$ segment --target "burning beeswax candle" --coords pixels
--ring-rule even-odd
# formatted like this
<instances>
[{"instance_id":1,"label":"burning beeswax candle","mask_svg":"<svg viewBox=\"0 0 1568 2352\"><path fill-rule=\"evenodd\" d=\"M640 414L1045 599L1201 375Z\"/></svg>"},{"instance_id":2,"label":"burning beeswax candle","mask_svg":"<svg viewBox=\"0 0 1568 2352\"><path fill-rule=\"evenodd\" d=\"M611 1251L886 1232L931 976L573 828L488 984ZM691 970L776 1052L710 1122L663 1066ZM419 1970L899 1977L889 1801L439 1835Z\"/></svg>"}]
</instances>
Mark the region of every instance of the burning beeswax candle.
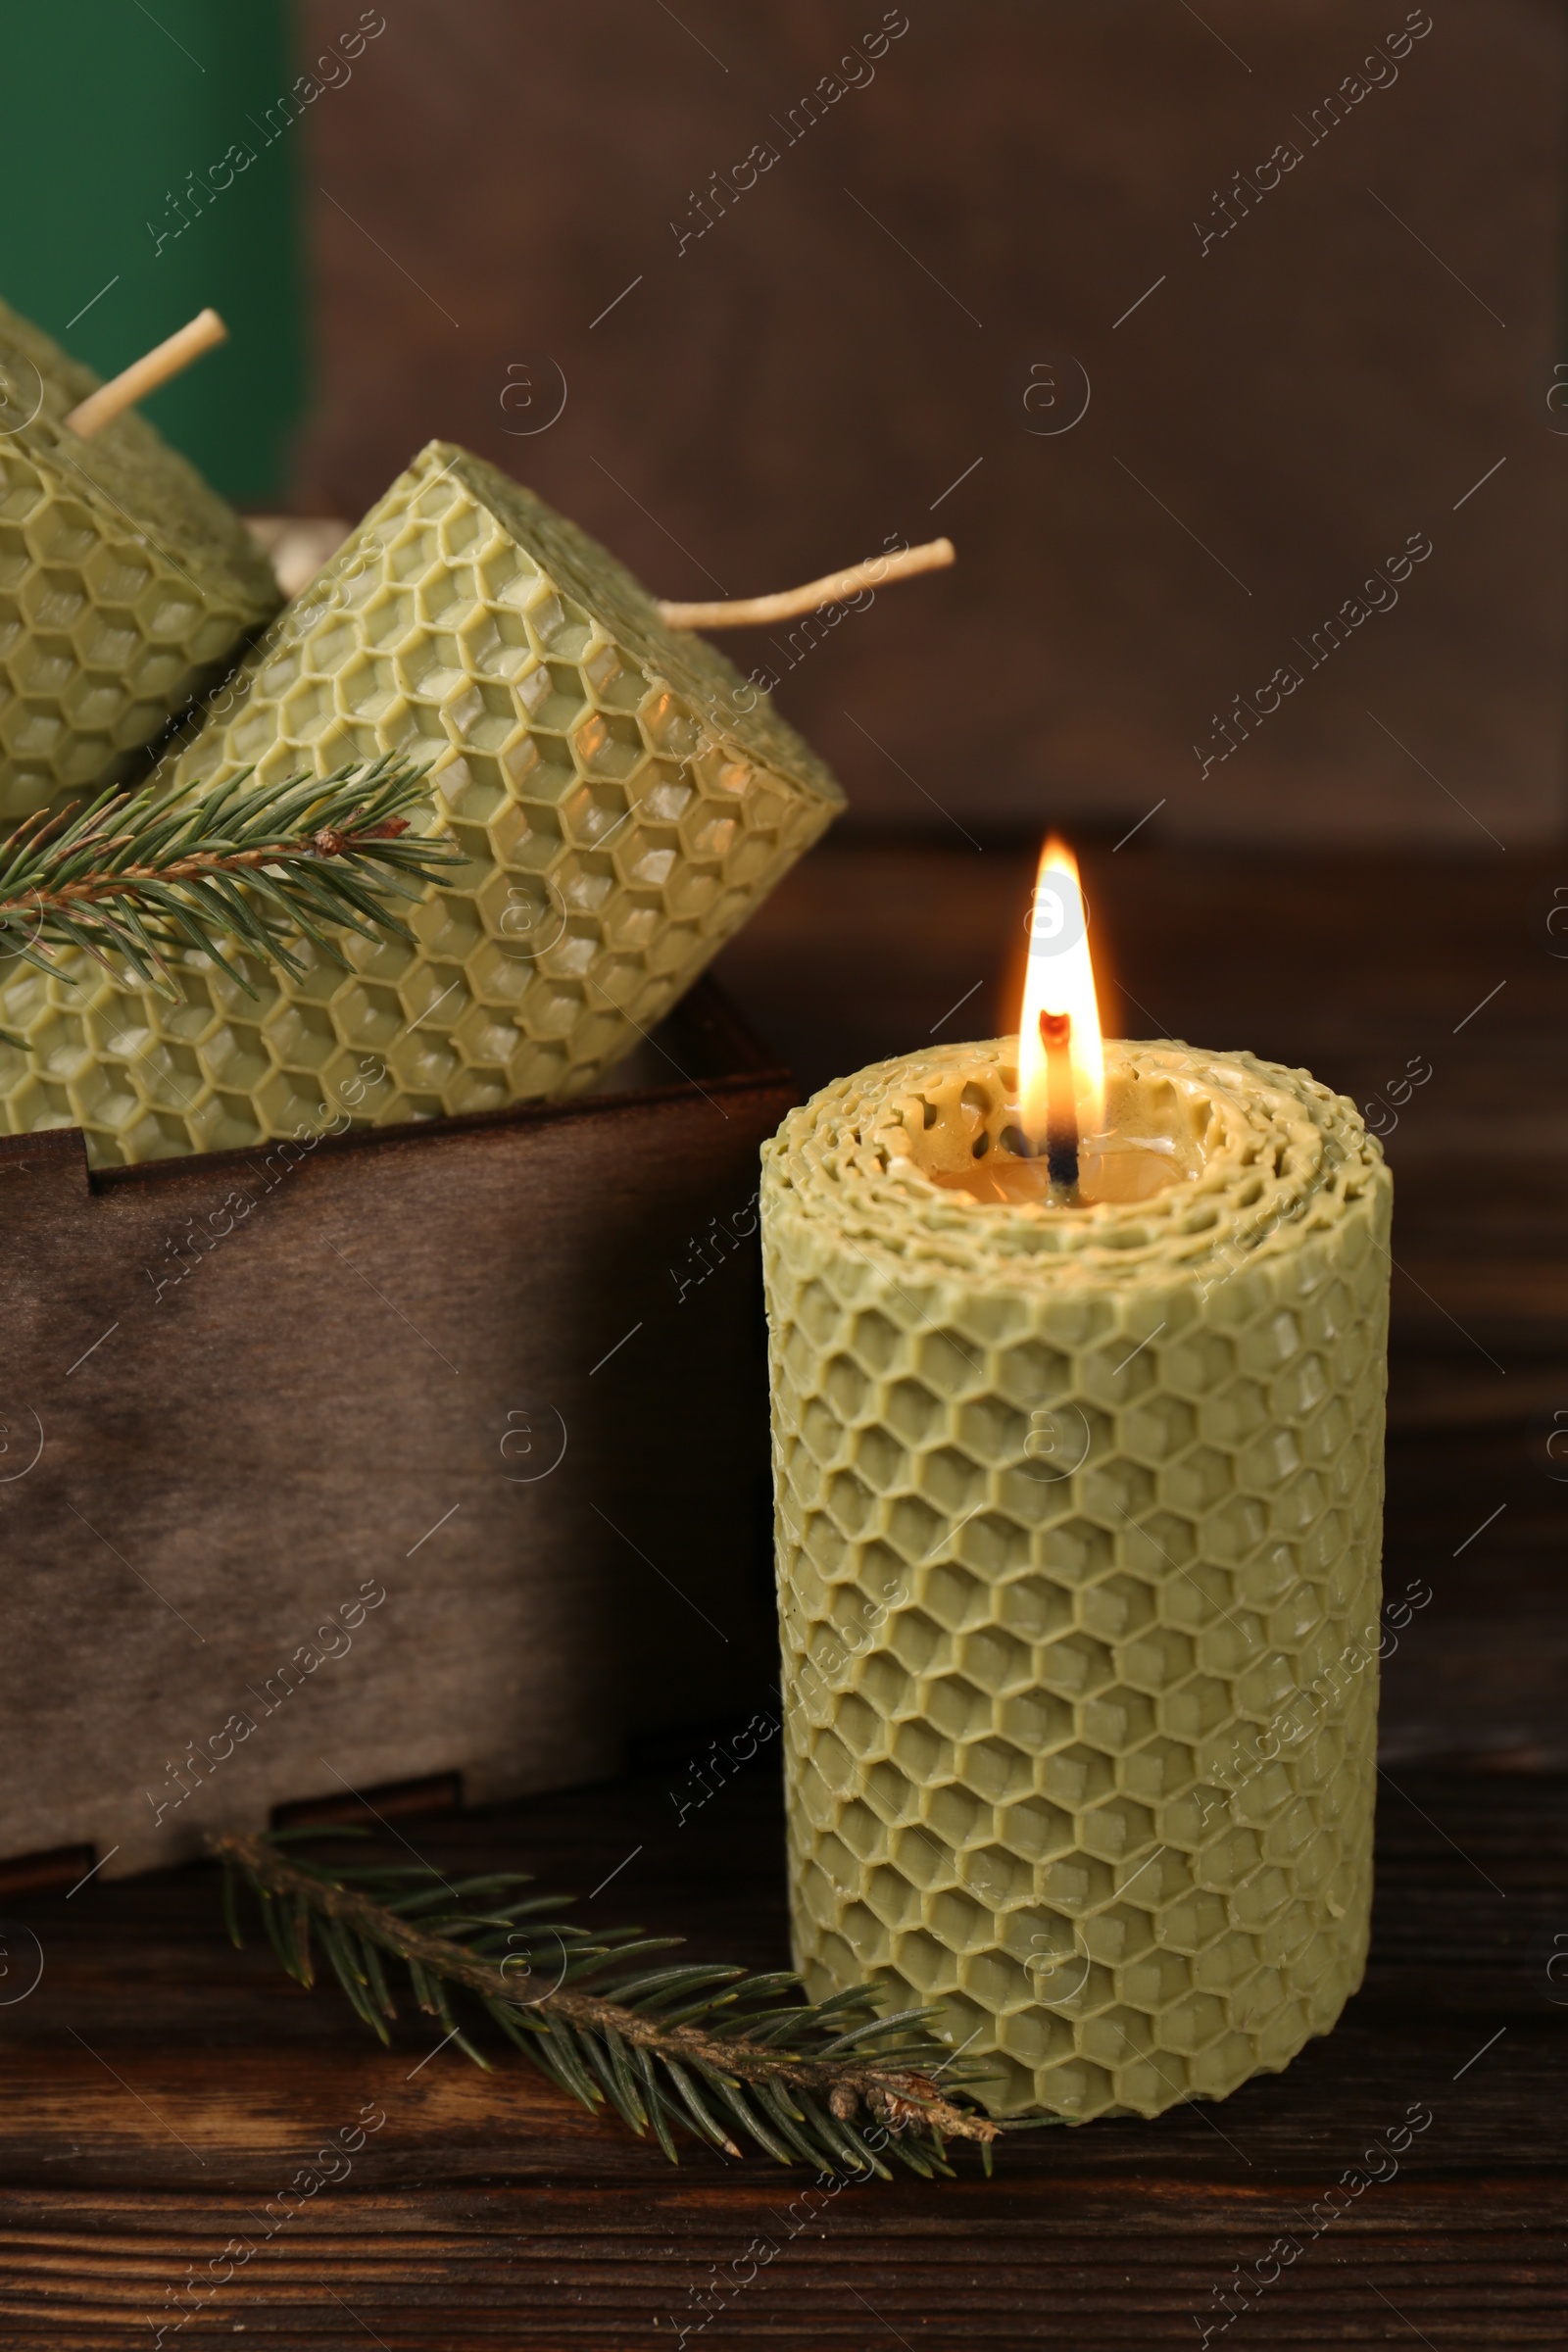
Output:
<instances>
[{"instance_id":1,"label":"burning beeswax candle","mask_svg":"<svg viewBox=\"0 0 1568 2352\"><path fill-rule=\"evenodd\" d=\"M20 817L71 788L94 790L124 775L135 756L282 600L270 564L227 506L133 409L102 404L100 380L28 321L0 305L0 821ZM211 341L211 313L176 338L181 362ZM134 377L116 391L136 396Z\"/></svg>"},{"instance_id":2,"label":"burning beeswax candle","mask_svg":"<svg viewBox=\"0 0 1568 2352\"><path fill-rule=\"evenodd\" d=\"M1022 1040L942 1047L840 1080L790 1116L765 1152L761 1200L769 1318L794 1939L813 1998L871 1976L904 2003L940 2002L955 2046L991 2059L996 2112L1152 2113L1281 2067L1333 2023L1363 1972L1371 1885L1390 1177L1353 1107L1299 1071L1177 1044L1100 1043L1077 878L1057 859L1041 874L1061 905L1035 917ZM1080 1146L1076 1186L1065 1167L1069 1101Z\"/></svg>"}]
</instances>

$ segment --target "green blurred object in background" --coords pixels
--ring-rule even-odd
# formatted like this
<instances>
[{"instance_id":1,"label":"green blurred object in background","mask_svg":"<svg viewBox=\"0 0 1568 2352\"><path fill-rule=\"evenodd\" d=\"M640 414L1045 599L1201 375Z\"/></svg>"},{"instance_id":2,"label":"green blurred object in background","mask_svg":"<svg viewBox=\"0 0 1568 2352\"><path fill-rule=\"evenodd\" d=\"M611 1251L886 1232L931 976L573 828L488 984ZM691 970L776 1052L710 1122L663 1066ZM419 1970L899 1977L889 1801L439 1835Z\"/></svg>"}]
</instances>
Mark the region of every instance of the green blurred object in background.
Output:
<instances>
[{"instance_id":1,"label":"green blurred object in background","mask_svg":"<svg viewBox=\"0 0 1568 2352\"><path fill-rule=\"evenodd\" d=\"M254 506L275 503L288 478L292 440L306 405L307 366L298 183L303 165L302 93L320 86L298 74L290 0L250 0L220 8L196 0L0 0L0 56L6 99L5 171L8 199L0 215L0 295L105 375L114 373L211 303L224 318L231 339L143 403L143 414L228 497Z\"/></svg>"}]
</instances>

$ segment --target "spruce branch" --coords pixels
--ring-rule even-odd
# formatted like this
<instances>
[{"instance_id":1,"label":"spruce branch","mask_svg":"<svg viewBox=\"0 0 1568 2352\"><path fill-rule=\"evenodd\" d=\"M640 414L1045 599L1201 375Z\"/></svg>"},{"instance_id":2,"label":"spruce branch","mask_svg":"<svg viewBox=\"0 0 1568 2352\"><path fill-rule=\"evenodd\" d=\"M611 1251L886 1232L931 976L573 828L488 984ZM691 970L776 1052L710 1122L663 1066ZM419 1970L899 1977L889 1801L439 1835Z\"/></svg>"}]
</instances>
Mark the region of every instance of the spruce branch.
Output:
<instances>
[{"instance_id":1,"label":"spruce branch","mask_svg":"<svg viewBox=\"0 0 1568 2352\"><path fill-rule=\"evenodd\" d=\"M443 867L464 861L455 842L411 833L408 811L424 799L424 769L389 756L347 765L324 778L297 776L258 786L249 767L204 797L150 786L128 793L110 788L81 808L35 811L0 843L0 954L62 976L58 949L78 948L111 970L110 955L123 956L136 980L174 996L169 953L192 949L213 958L253 996L256 990L223 953L223 942L297 973L305 968L296 947L305 940L347 969L331 931L348 927L368 939L413 936L385 903L387 895L414 900Z\"/></svg>"},{"instance_id":2,"label":"spruce branch","mask_svg":"<svg viewBox=\"0 0 1568 2352\"><path fill-rule=\"evenodd\" d=\"M416 2000L481 2068L490 2063L453 2010L459 1994L590 2113L611 2105L640 2137L651 2130L670 2161L678 2161L673 2131L689 2131L733 2157L743 2137L783 2164L802 2159L823 2171L891 2177L885 2153L923 2176L952 2173L944 2157L948 2140L976 2140L989 2172L992 2143L1006 2127L982 2113L967 2086L984 2069L956 2064L931 2028L934 2008L879 2015L879 1990L862 1984L815 2004L789 1998L800 1983L790 1972L757 1975L732 1966L646 1964L681 1939L622 1929L591 1934L561 1916L562 1898L517 1895L529 1874L506 1871L450 1883L428 1866L320 1867L298 1852L301 1839L365 1834L320 1828L270 1835L214 1835L207 1845L224 1869L224 1912L234 1943L242 1942L234 1897L241 1883L255 1895L275 1957L301 1985L314 1985L318 1941L353 2007L385 2042L395 2014L382 1956L405 1968Z\"/></svg>"}]
</instances>

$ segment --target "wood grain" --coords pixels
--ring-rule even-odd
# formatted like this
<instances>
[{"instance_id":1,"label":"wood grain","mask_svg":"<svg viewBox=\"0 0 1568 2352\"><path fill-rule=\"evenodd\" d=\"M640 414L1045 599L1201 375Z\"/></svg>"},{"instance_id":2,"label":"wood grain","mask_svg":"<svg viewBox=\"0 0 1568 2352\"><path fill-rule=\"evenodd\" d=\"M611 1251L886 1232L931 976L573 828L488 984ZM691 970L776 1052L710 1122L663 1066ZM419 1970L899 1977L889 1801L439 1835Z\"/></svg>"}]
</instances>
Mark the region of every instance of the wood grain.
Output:
<instances>
[{"instance_id":1,"label":"wood grain","mask_svg":"<svg viewBox=\"0 0 1568 2352\"><path fill-rule=\"evenodd\" d=\"M954 571L897 589L839 623L735 633L725 650L779 681L779 706L835 766L861 815L948 835L1043 811L1189 840L1444 839L1496 856L1475 819L1514 850L1563 824L1564 472L1549 394L1558 343L1564 21L1544 0L1456 0L1331 133L1309 117L1408 12L1339 0L932 9L799 0L744 11L711 0L551 10L505 0L402 0L354 71L304 122L322 394L301 454L299 511L358 515L431 434L454 437L519 475L615 550L663 598L766 592L943 529L959 552ZM1434 544L1389 609L1314 668L1302 646L1413 532ZM1290 662L1304 683L1226 760L1215 723ZM1233 199L1234 232L1202 245L1225 189L1291 139L1302 160L1264 200ZM306 0L312 56L348 23L337 0ZM803 128L802 99L836 74L858 82ZM909 26L863 64L876 25ZM778 159L738 188L760 141Z\"/></svg>"},{"instance_id":2,"label":"wood grain","mask_svg":"<svg viewBox=\"0 0 1568 2352\"><path fill-rule=\"evenodd\" d=\"M691 2149L676 2173L617 2126L596 2124L519 2065L483 2077L416 2021L383 2055L329 1993L300 1993L259 1948L235 1957L221 1940L213 1872L203 1869L9 1906L11 1936L30 1925L46 1951L45 1982L4 2019L0 2292L6 2343L107 2347L162 2313L193 2265L206 2284L234 2236L257 2252L179 2332L189 2342L245 2332L281 2344L350 2344L365 2328L394 2346L640 2344L700 2321L714 2271L727 2282L708 2341L869 2348L890 2328L913 2342L1160 2346L1189 2342L1214 2286L1288 2234L1301 2251L1245 2327L1260 2344L1397 2341L1380 2291L1435 2344L1526 2345L1559 2340L1567 2203L1558 2122L1568 2084L1568 2035L1545 1970L1564 1917L1568 1787L1561 1780L1423 1772L1386 1788L1372 1965L1341 2027L1281 2077L1256 2081L1218 2107L1009 2139L989 2184L965 2159L956 2183L853 2186L829 2197L760 2160L734 2167ZM776 1961L784 1956L776 1781L759 1764L679 1828L668 1800L685 1751L665 1747L614 1788L406 1826L418 1851L448 1870L520 1856L590 1885L637 1847L609 1899L616 1916L690 1929L695 1953ZM385 2120L342 2178L266 2238L266 2205L366 2103ZM1397 2168L1309 2242L1311 2203L1414 2108L1433 2117Z\"/></svg>"}]
</instances>

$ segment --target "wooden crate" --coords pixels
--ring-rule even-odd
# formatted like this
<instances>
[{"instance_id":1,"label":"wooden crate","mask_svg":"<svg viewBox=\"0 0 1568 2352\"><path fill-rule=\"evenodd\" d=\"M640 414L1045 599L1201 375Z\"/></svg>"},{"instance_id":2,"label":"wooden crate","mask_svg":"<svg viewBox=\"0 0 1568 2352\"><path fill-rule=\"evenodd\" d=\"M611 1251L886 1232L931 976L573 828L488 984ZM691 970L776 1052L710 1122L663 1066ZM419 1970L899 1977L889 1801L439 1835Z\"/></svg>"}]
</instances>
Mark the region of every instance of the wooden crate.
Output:
<instances>
[{"instance_id":1,"label":"wooden crate","mask_svg":"<svg viewBox=\"0 0 1568 2352\"><path fill-rule=\"evenodd\" d=\"M181 1860L210 1827L263 1824L277 1806L455 1773L473 1801L578 1784L616 1769L628 1732L699 1721L763 1696L772 1668L765 1377L756 1236L757 1150L795 1099L791 1082L705 982L607 1093L577 1102L90 1174L77 1129L0 1141L6 1307L0 1322L0 1859L89 1845L108 1876Z\"/></svg>"}]
</instances>

